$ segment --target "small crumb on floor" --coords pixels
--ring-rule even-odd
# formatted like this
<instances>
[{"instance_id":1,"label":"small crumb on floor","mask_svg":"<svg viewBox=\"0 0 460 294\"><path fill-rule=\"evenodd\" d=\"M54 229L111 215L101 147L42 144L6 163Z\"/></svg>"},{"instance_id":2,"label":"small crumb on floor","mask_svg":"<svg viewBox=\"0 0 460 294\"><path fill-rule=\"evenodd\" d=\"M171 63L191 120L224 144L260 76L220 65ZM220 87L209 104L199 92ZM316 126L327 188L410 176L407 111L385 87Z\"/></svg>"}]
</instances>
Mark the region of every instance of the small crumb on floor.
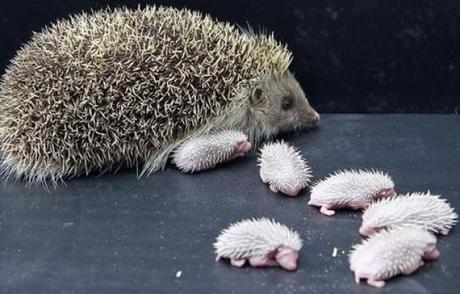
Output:
<instances>
[{"instance_id":1,"label":"small crumb on floor","mask_svg":"<svg viewBox=\"0 0 460 294\"><path fill-rule=\"evenodd\" d=\"M75 224L72 222L67 222L62 225L63 228L67 228L72 226Z\"/></svg>"},{"instance_id":2,"label":"small crumb on floor","mask_svg":"<svg viewBox=\"0 0 460 294\"><path fill-rule=\"evenodd\" d=\"M336 257L338 252L338 249L335 247L333 248L332 257Z\"/></svg>"},{"instance_id":3,"label":"small crumb on floor","mask_svg":"<svg viewBox=\"0 0 460 294\"><path fill-rule=\"evenodd\" d=\"M176 274L176 278L180 278L182 275L182 271L177 271Z\"/></svg>"}]
</instances>

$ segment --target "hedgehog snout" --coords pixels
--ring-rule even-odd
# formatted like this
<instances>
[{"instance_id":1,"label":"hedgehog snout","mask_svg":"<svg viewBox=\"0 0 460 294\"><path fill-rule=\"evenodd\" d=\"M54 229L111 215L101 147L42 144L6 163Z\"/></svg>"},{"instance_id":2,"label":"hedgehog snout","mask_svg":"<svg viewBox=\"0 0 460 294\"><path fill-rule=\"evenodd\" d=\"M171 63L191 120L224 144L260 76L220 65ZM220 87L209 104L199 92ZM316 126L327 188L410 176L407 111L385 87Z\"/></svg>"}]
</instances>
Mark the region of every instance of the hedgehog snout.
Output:
<instances>
[{"instance_id":1,"label":"hedgehog snout","mask_svg":"<svg viewBox=\"0 0 460 294\"><path fill-rule=\"evenodd\" d=\"M275 258L277 263L286 270L289 271L295 271L297 268L298 252L295 250L291 248L282 246L278 250Z\"/></svg>"},{"instance_id":2,"label":"hedgehog snout","mask_svg":"<svg viewBox=\"0 0 460 294\"><path fill-rule=\"evenodd\" d=\"M423 257L425 260L436 260L439 258L440 254L439 249L438 251L436 247L434 244L430 244L424 254Z\"/></svg>"},{"instance_id":3,"label":"hedgehog snout","mask_svg":"<svg viewBox=\"0 0 460 294\"><path fill-rule=\"evenodd\" d=\"M307 111L306 116L306 121L307 125L311 128L315 128L319 125L320 119L320 114L314 110L312 109L311 109Z\"/></svg>"},{"instance_id":4,"label":"hedgehog snout","mask_svg":"<svg viewBox=\"0 0 460 294\"><path fill-rule=\"evenodd\" d=\"M298 185L292 185L287 187L281 191L286 195L294 197L298 195L301 189Z\"/></svg>"},{"instance_id":5,"label":"hedgehog snout","mask_svg":"<svg viewBox=\"0 0 460 294\"><path fill-rule=\"evenodd\" d=\"M393 197L397 195L396 190L395 192L394 188L388 188L380 191L376 196L376 198L389 198Z\"/></svg>"},{"instance_id":6,"label":"hedgehog snout","mask_svg":"<svg viewBox=\"0 0 460 294\"><path fill-rule=\"evenodd\" d=\"M364 236L368 236L378 231L376 230L378 229L372 228L363 224L359 229L359 233Z\"/></svg>"}]
</instances>

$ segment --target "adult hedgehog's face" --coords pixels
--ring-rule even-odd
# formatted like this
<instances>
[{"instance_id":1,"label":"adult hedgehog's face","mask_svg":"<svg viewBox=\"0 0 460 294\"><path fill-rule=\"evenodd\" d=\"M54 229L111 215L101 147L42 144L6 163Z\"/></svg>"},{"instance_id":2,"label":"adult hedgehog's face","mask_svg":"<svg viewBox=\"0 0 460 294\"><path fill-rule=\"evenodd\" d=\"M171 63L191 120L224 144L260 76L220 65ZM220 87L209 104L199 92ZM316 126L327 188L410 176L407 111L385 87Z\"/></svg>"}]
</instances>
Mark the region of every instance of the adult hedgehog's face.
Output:
<instances>
[{"instance_id":1,"label":"adult hedgehog's face","mask_svg":"<svg viewBox=\"0 0 460 294\"><path fill-rule=\"evenodd\" d=\"M251 103L252 114L255 120L259 122L264 128L263 132L268 135L273 135L278 133L307 128L313 128L318 125L320 118L319 114L311 107L302 89L292 73L288 71L280 77L271 77L262 81L252 90L250 99Z\"/></svg>"}]
</instances>

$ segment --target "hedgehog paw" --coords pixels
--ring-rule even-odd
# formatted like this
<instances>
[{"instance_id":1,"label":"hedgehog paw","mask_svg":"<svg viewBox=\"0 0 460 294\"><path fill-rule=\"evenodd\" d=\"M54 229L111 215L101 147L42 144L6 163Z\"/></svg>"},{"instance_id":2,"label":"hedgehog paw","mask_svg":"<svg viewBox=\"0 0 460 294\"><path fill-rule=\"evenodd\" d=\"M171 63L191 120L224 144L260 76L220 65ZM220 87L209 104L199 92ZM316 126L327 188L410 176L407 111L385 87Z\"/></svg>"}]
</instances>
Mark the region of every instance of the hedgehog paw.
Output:
<instances>
[{"instance_id":1,"label":"hedgehog paw","mask_svg":"<svg viewBox=\"0 0 460 294\"><path fill-rule=\"evenodd\" d=\"M380 280L368 279L367 281L368 285L380 288L384 286L385 284L386 283L382 280Z\"/></svg>"},{"instance_id":2,"label":"hedgehog paw","mask_svg":"<svg viewBox=\"0 0 460 294\"><path fill-rule=\"evenodd\" d=\"M322 206L320 210L320 213L325 214L323 215L331 216L335 214L335 211L333 210L331 210L324 206Z\"/></svg>"},{"instance_id":3,"label":"hedgehog paw","mask_svg":"<svg viewBox=\"0 0 460 294\"><path fill-rule=\"evenodd\" d=\"M244 259L231 259L230 261L232 266L238 267L242 267L245 264L246 260Z\"/></svg>"}]
</instances>

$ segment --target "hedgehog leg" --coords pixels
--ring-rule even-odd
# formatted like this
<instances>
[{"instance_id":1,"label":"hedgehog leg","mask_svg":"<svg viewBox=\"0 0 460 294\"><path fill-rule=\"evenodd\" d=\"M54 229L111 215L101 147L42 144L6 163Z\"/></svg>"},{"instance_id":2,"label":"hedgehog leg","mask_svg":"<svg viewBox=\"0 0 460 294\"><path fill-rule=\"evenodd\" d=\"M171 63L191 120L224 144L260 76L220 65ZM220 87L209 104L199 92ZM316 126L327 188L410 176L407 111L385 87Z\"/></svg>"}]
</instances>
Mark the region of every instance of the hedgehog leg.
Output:
<instances>
[{"instance_id":1,"label":"hedgehog leg","mask_svg":"<svg viewBox=\"0 0 460 294\"><path fill-rule=\"evenodd\" d=\"M368 284L369 285L380 288L384 286L385 284L386 283L382 280L376 280L374 279L368 278L367 282Z\"/></svg>"},{"instance_id":2,"label":"hedgehog leg","mask_svg":"<svg viewBox=\"0 0 460 294\"><path fill-rule=\"evenodd\" d=\"M335 214L335 211L328 208L329 207L322 206L320 210L320 213L325 214L323 215L331 216Z\"/></svg>"},{"instance_id":3,"label":"hedgehog leg","mask_svg":"<svg viewBox=\"0 0 460 294\"><path fill-rule=\"evenodd\" d=\"M247 259L230 259L231 265L237 267L241 267L245 264L246 260Z\"/></svg>"}]
</instances>

